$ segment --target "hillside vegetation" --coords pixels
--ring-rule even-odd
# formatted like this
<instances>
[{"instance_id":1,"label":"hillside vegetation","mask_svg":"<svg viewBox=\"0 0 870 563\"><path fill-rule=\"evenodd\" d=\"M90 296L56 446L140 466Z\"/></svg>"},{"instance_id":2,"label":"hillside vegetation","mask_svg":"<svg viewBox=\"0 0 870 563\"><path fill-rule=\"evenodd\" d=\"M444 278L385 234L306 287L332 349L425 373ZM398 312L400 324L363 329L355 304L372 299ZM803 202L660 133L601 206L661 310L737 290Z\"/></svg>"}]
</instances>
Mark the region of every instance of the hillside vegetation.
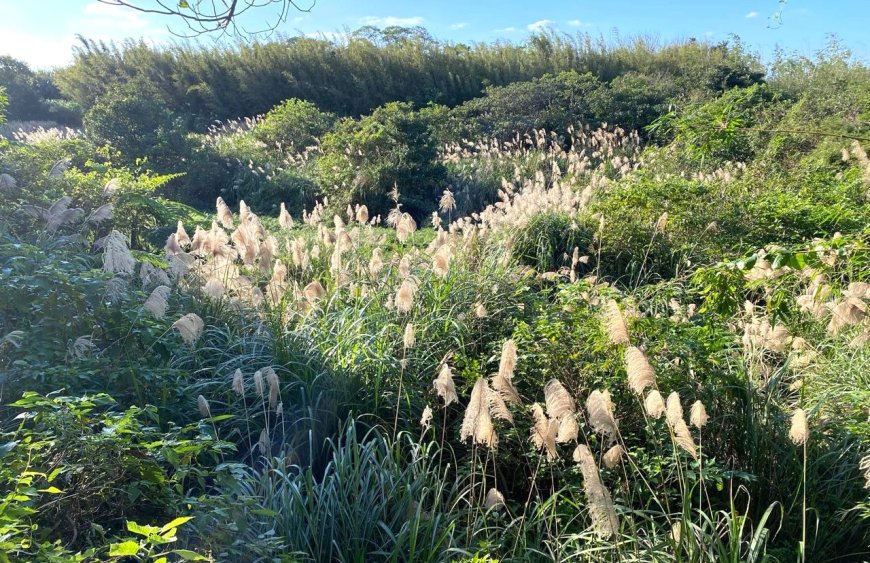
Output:
<instances>
[{"instance_id":1,"label":"hillside vegetation","mask_svg":"<svg viewBox=\"0 0 870 563\"><path fill-rule=\"evenodd\" d=\"M0 144L0 515L0 561L780 561L861 561L870 555L870 72L835 44L813 59L782 55L766 68L738 44L608 45L551 35L534 36L525 44L457 45L439 42L418 29L363 30L338 43L301 38L227 49L83 43L72 66L0 89L0 111L17 112ZM35 106L22 111L15 92L30 92Z\"/></svg>"}]
</instances>

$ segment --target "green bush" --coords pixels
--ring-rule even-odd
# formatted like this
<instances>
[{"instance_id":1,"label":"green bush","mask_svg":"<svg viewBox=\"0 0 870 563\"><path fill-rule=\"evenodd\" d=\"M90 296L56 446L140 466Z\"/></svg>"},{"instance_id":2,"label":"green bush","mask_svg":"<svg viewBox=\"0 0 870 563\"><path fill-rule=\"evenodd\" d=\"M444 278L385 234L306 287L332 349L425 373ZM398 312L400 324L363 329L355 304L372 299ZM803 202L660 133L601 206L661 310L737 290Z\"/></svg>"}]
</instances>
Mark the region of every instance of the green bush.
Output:
<instances>
[{"instance_id":1,"label":"green bush","mask_svg":"<svg viewBox=\"0 0 870 563\"><path fill-rule=\"evenodd\" d=\"M333 114L321 111L312 103L294 98L286 100L269 111L262 120L254 127L253 132L255 138L271 147L279 146L284 150L294 152L301 152L307 147L317 144L321 136L332 127L336 119Z\"/></svg>"},{"instance_id":2,"label":"green bush","mask_svg":"<svg viewBox=\"0 0 870 563\"><path fill-rule=\"evenodd\" d=\"M161 100L155 88L145 81L134 81L115 88L99 99L85 115L83 121L86 134L96 145L107 144L119 152L126 163L133 164L139 159L148 158L157 169L179 169L178 155L188 154L182 129L175 116Z\"/></svg>"},{"instance_id":3,"label":"green bush","mask_svg":"<svg viewBox=\"0 0 870 563\"><path fill-rule=\"evenodd\" d=\"M412 214L419 220L435 208L440 191L444 186L445 168L438 160L436 146L432 136L429 119L423 114L414 111L409 103L390 103L377 109L373 113L358 120L346 119L339 122L333 131L326 134L322 141L323 153L315 162L317 178L323 194L329 197L330 203L340 209L351 203L366 204L372 216L380 214L384 219L393 205L389 194L395 187L401 195L403 210Z\"/></svg>"}]
</instances>

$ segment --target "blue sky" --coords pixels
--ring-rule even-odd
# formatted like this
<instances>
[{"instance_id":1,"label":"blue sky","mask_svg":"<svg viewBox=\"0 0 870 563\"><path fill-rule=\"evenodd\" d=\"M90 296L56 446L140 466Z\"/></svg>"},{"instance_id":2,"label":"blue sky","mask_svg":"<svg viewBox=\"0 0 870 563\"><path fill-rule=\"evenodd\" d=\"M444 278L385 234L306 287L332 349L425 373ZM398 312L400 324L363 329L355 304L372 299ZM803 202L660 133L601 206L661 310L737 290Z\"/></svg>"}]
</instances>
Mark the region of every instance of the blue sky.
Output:
<instances>
[{"instance_id":1,"label":"blue sky","mask_svg":"<svg viewBox=\"0 0 870 563\"><path fill-rule=\"evenodd\" d=\"M750 49L768 57L776 46L810 56L824 47L830 34L836 34L844 46L864 60L870 60L870 0L789 0L782 9L782 24L772 27L770 17L781 8L777 0L416 0L318 0L309 13L293 12L277 30L286 35L321 35L327 37L366 25L423 25L437 38L458 42L476 42L497 40L521 41L533 31L544 28L572 34L580 32L606 38L647 35L663 42L691 37L720 41L736 33ZM0 21L0 52L25 60L35 68L47 68L70 63L76 34L103 40L118 40L126 37L141 38L157 43L175 40L169 29L181 32L186 28L172 19L101 4L93 0L47 0L33 1L1 0L3 17ZM268 6L248 13L241 24L252 29L259 29L276 16L276 8ZM199 41L211 42L216 39L206 36ZM296 0L301 4L311 0Z\"/></svg>"}]
</instances>

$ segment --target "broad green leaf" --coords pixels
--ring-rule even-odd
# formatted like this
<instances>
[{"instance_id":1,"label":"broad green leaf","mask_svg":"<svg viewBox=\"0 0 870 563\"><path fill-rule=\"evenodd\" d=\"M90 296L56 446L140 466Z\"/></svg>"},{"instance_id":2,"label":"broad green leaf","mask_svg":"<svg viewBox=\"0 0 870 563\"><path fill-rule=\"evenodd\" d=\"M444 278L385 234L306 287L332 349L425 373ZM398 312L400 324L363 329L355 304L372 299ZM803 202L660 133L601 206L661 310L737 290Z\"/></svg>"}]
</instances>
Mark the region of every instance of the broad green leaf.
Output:
<instances>
[{"instance_id":1,"label":"broad green leaf","mask_svg":"<svg viewBox=\"0 0 870 563\"><path fill-rule=\"evenodd\" d=\"M188 516L176 518L170 522L160 528L159 533L163 533L171 529L176 528L191 520L194 517Z\"/></svg>"},{"instance_id":2,"label":"broad green leaf","mask_svg":"<svg viewBox=\"0 0 870 563\"><path fill-rule=\"evenodd\" d=\"M141 525L137 523L132 521L127 521L127 527L128 531L147 537L159 532L159 528L155 526Z\"/></svg>"},{"instance_id":3,"label":"broad green leaf","mask_svg":"<svg viewBox=\"0 0 870 563\"><path fill-rule=\"evenodd\" d=\"M204 561L209 560L205 557L193 551L184 549L179 549L172 552L177 555L186 561Z\"/></svg>"},{"instance_id":4,"label":"broad green leaf","mask_svg":"<svg viewBox=\"0 0 870 563\"><path fill-rule=\"evenodd\" d=\"M139 551L140 547L138 543L129 539L128 541L116 544L111 544L110 547L109 556L129 556L136 555Z\"/></svg>"}]
</instances>

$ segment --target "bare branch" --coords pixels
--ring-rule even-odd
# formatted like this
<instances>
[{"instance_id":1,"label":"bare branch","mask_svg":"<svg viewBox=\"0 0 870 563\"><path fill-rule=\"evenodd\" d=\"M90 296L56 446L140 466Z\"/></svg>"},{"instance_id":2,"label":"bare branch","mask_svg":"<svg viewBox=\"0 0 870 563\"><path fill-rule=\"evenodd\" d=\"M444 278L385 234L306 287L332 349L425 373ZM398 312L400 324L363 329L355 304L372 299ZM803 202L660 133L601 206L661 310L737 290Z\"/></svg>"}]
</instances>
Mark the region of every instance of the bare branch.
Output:
<instances>
[{"instance_id":1,"label":"bare branch","mask_svg":"<svg viewBox=\"0 0 870 563\"><path fill-rule=\"evenodd\" d=\"M280 24L285 23L292 8L301 12L310 12L317 0L97 0L103 4L123 7L144 13L177 18L185 23L192 34L180 34L170 30L174 34L183 37L192 37L212 32L229 33L239 36L255 35L274 32ZM274 7L278 13L274 19L267 19L267 25L263 30L249 31L237 25L238 18L250 10L266 8L270 6ZM304 5L299 2L304 1Z\"/></svg>"}]
</instances>

